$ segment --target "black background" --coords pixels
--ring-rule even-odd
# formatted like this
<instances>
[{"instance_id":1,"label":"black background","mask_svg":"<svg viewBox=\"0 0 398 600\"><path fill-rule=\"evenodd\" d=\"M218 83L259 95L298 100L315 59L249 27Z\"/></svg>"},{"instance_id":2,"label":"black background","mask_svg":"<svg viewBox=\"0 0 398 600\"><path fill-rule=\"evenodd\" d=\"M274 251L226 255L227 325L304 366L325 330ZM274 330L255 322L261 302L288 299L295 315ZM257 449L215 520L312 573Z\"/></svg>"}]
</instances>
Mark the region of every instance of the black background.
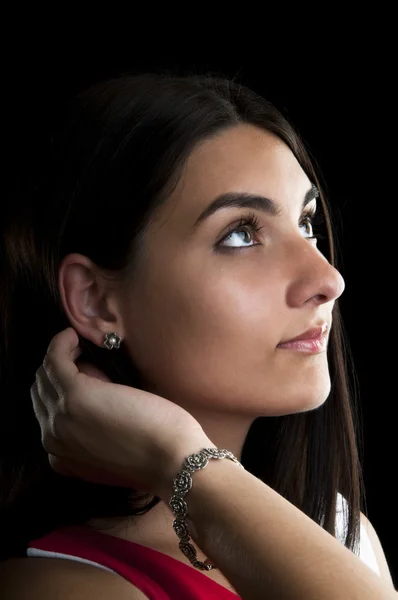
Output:
<instances>
[{"instance_id":1,"label":"black background","mask_svg":"<svg viewBox=\"0 0 398 600\"><path fill-rule=\"evenodd\" d=\"M80 35L78 44L72 27L59 43L54 26L51 37L41 30L34 35L15 33L3 61L3 97L6 101L3 117L3 148L6 152L5 179L17 176L21 165L15 158L39 146L47 114L58 109L65 97L86 84L104 77L135 69L147 70L163 67L183 72L187 69L216 71L228 76L238 76L240 81L272 101L297 128L319 162L333 209L340 224L341 270L347 286L340 302L355 361L364 422L364 468L368 516L380 537L396 588L398 584L397 476L397 393L395 387L397 368L396 251L397 229L396 74L396 52L384 25L375 26L371 17L364 27L337 29L332 27L327 39L322 28L313 29L309 25L291 35L281 28L270 41L267 26L261 36L254 34L244 41L240 32L232 34L227 27L223 27L224 39L214 42L210 50L206 31L199 29L189 44L189 26L181 26L185 40L178 43L178 33L171 32L160 39L155 31L145 26L138 41L138 23L115 43L107 35L91 38ZM29 168L36 168L32 154Z\"/></svg>"}]
</instances>

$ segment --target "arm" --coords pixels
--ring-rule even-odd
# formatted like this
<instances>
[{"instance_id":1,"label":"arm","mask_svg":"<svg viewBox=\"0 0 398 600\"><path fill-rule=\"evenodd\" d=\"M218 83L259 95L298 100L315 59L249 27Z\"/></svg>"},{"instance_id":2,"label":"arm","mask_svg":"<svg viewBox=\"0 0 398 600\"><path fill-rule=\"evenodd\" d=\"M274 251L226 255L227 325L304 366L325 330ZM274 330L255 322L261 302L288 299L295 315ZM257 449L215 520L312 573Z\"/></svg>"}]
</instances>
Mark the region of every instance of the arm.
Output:
<instances>
[{"instance_id":1,"label":"arm","mask_svg":"<svg viewBox=\"0 0 398 600\"><path fill-rule=\"evenodd\" d=\"M310 600L382 600L397 600L398 596L393 587L384 581L355 555L292 504L260 480L227 459L210 461L206 468L198 471L193 475L193 485L186 498L193 541L208 558L212 560L244 600L296 600L301 597ZM171 489L162 491L162 498L168 506L171 495ZM198 558L204 560L199 551Z\"/></svg>"}]
</instances>

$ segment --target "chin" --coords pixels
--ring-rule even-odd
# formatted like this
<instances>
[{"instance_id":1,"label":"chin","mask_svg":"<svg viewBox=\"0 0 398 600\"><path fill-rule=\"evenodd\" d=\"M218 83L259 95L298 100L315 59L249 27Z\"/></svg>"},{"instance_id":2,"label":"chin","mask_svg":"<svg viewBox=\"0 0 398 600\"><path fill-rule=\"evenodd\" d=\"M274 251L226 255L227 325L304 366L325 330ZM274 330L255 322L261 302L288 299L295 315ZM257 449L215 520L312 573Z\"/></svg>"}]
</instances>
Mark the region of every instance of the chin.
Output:
<instances>
[{"instance_id":1,"label":"chin","mask_svg":"<svg viewBox=\"0 0 398 600\"><path fill-rule=\"evenodd\" d=\"M308 403L304 406L297 412L307 412L318 409L319 408L326 402L327 398L323 398L323 399L319 401L315 401L311 403Z\"/></svg>"},{"instance_id":2,"label":"chin","mask_svg":"<svg viewBox=\"0 0 398 600\"><path fill-rule=\"evenodd\" d=\"M323 405L327 400L330 394L331 386L330 384L322 387L317 394L313 392L317 391L313 389L311 391L312 393L303 400L301 408L298 412L306 412L317 409Z\"/></svg>"},{"instance_id":3,"label":"chin","mask_svg":"<svg viewBox=\"0 0 398 600\"><path fill-rule=\"evenodd\" d=\"M293 390L291 385L288 393L282 393L280 403L277 403L279 410L278 414L281 416L283 415L300 413L315 410L321 407L327 400L330 394L331 388L330 380L318 382L318 385L314 384L306 386L300 390L299 395L298 392L297 386Z\"/></svg>"}]
</instances>

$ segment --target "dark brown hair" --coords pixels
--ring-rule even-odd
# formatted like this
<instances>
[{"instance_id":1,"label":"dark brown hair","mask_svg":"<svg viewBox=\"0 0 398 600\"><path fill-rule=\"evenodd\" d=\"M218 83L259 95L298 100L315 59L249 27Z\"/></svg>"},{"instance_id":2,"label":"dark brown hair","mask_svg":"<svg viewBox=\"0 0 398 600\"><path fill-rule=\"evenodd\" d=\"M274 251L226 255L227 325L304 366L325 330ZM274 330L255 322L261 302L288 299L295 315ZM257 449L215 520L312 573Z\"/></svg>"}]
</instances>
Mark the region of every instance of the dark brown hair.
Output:
<instances>
[{"instance_id":1,"label":"dark brown hair","mask_svg":"<svg viewBox=\"0 0 398 600\"><path fill-rule=\"evenodd\" d=\"M51 469L31 403L30 388L53 335L70 325L62 307L58 286L58 268L64 257L73 252L88 256L102 272L121 281L133 276L143 248L143 236L154 210L164 202L176 184L187 159L197 143L239 123L249 123L276 134L287 144L312 182L318 187L327 235L323 254L337 267L330 212L320 181L319 168L292 125L271 103L236 81L212 74L177 76L168 73L134 74L129 73L91 85L73 98L63 119L54 121L43 166L24 188L16 187L9 197L1 234L0 309L2 324L0 346L0 558L23 555L29 541L61 526L81 523L95 517L120 517L145 513L158 503L159 498L148 495L133 502L134 491L63 477ZM277 417L259 417L253 422L243 446L242 463L254 475L264 481L334 536L337 493L347 500L349 518L344 545L358 555L361 501L365 498L356 434L361 434L358 407L347 376L348 347L344 337L338 302L335 303L328 355L332 385L328 400L314 411ZM84 351L79 360L89 360L101 368L114 382L141 388L140 375L123 346L112 353L80 337Z\"/></svg>"}]
</instances>

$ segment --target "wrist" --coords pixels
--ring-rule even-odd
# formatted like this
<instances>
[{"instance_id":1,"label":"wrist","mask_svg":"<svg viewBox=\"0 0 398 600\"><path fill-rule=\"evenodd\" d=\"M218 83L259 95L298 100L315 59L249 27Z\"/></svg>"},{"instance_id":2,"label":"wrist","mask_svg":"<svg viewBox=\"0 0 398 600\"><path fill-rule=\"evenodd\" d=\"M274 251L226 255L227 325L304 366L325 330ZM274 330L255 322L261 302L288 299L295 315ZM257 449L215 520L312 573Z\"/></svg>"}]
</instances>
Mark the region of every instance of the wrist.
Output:
<instances>
[{"instance_id":1,"label":"wrist","mask_svg":"<svg viewBox=\"0 0 398 600\"><path fill-rule=\"evenodd\" d=\"M185 460L187 457L200 451L204 448L217 448L217 446L204 434L200 437L178 446L177 448L166 456L165 466L163 470L163 476L156 493L156 494L169 507L169 502L173 494L173 481L182 468Z\"/></svg>"},{"instance_id":2,"label":"wrist","mask_svg":"<svg viewBox=\"0 0 398 600\"><path fill-rule=\"evenodd\" d=\"M173 523L173 527L180 541L179 545L180 549L189 559L192 565L198 569L207 571L217 567L207 558L204 562L199 560L196 549L189 540L192 534L195 540L200 537L195 525L195 516L193 522L191 512L188 508L186 497L188 492L192 501L191 489L195 490L200 479L199 475L203 470L207 471L206 467L211 463L218 462L223 459L227 458L243 469L244 468L234 455L226 449L220 449L213 445L200 448L200 450L189 455L185 459L182 466L173 480L173 485L172 496L168 504L175 518ZM193 485L193 474L195 477L195 484Z\"/></svg>"}]
</instances>

